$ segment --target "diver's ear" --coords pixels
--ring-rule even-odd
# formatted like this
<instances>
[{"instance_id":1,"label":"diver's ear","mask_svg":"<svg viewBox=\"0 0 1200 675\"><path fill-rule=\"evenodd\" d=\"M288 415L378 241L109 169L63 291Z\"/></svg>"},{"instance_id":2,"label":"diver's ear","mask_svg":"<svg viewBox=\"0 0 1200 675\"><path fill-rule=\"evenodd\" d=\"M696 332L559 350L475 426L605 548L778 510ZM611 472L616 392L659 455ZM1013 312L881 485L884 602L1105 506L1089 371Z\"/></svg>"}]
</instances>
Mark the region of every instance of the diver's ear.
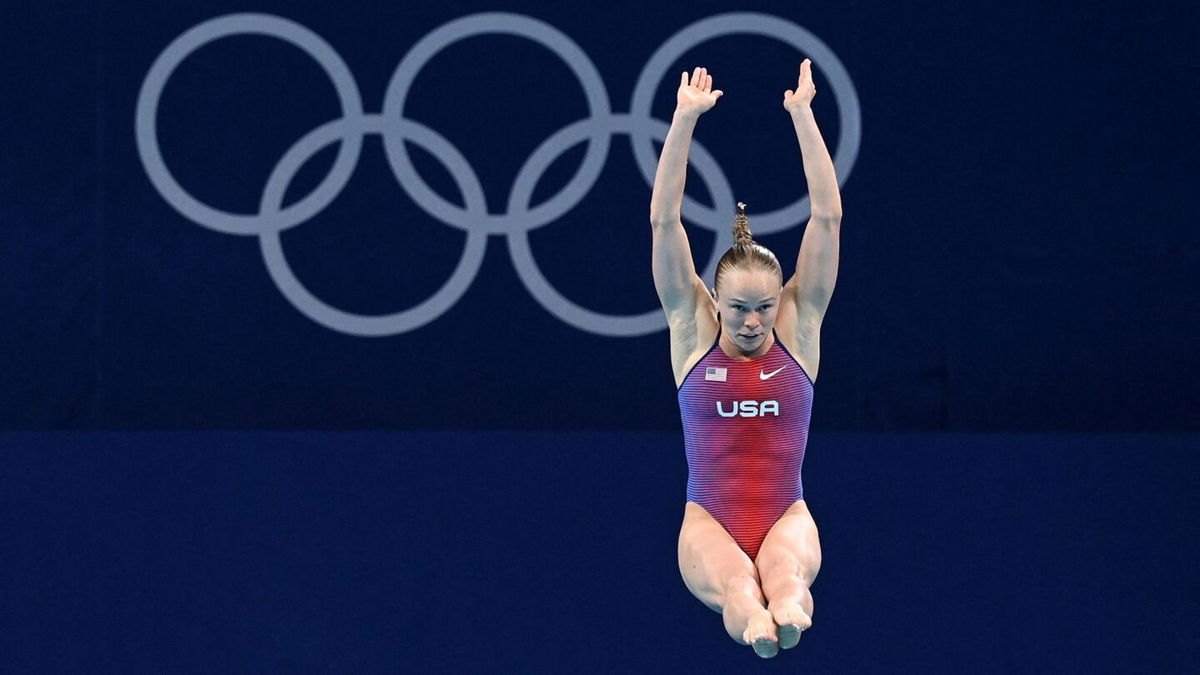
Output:
<instances>
[{"instance_id":1,"label":"diver's ear","mask_svg":"<svg viewBox=\"0 0 1200 675\"><path fill-rule=\"evenodd\" d=\"M715 285L710 289L711 298L712 297L715 302L717 299L717 293Z\"/></svg>"}]
</instances>

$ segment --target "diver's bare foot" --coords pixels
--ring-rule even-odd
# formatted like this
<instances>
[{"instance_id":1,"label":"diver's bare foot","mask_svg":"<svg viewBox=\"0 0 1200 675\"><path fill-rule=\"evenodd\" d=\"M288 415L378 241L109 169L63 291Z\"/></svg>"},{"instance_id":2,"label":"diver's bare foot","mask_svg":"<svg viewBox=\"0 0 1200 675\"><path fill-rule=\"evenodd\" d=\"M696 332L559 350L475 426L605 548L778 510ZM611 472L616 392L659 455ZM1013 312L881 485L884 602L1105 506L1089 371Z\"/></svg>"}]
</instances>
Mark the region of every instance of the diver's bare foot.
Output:
<instances>
[{"instance_id":1,"label":"diver's bare foot","mask_svg":"<svg viewBox=\"0 0 1200 675\"><path fill-rule=\"evenodd\" d=\"M791 602L782 602L778 603L770 603L769 611L778 627L777 631L780 649L789 649L795 647L801 638L801 633L812 625L811 619L797 603Z\"/></svg>"},{"instance_id":2,"label":"diver's bare foot","mask_svg":"<svg viewBox=\"0 0 1200 675\"><path fill-rule=\"evenodd\" d=\"M779 641L776 635L775 623L770 612L765 611L752 617L749 622L747 628L743 634L743 641L751 645L757 655L763 658L772 658L778 653Z\"/></svg>"}]
</instances>

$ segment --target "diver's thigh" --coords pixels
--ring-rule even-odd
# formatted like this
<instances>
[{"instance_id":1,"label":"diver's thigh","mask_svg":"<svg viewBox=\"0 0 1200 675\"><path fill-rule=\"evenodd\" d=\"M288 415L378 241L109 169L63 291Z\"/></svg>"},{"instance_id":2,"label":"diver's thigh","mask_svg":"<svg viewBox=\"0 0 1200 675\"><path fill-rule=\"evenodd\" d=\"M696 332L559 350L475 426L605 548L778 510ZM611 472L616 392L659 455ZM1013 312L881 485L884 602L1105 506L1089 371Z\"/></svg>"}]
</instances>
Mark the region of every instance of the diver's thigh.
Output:
<instances>
[{"instance_id":1,"label":"diver's thigh","mask_svg":"<svg viewBox=\"0 0 1200 675\"><path fill-rule=\"evenodd\" d=\"M758 583L759 579L754 563L738 545L729 533L701 506L693 502L687 502L678 542L678 561L681 574L689 591L713 611L721 613L726 581L737 576L746 576Z\"/></svg>"},{"instance_id":2,"label":"diver's thigh","mask_svg":"<svg viewBox=\"0 0 1200 675\"><path fill-rule=\"evenodd\" d=\"M764 582L776 574L798 574L807 586L811 586L819 571L821 563L821 553L819 535L815 522L803 500L798 500L781 516L767 533L755 562L756 568Z\"/></svg>"}]
</instances>

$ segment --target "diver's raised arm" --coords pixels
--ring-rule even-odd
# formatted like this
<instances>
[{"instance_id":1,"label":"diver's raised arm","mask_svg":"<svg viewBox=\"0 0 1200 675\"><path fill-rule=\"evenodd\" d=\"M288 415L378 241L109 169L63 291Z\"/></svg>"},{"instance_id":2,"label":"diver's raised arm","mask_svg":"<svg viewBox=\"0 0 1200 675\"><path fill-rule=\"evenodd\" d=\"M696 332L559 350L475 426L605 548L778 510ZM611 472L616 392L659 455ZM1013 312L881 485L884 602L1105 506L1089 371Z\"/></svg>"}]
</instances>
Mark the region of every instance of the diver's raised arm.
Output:
<instances>
[{"instance_id":1,"label":"diver's raised arm","mask_svg":"<svg viewBox=\"0 0 1200 675\"><path fill-rule=\"evenodd\" d=\"M723 91L712 91L712 78L704 67L693 70L690 80L686 72L682 73L680 86L677 92L677 106L660 156L651 198L650 219L653 232L652 267L656 289L669 320L695 310L695 292L697 282L703 290L703 284L696 275L686 233L683 228L680 215L686 175L687 159L693 132L699 116L713 107Z\"/></svg>"},{"instance_id":2,"label":"diver's raised arm","mask_svg":"<svg viewBox=\"0 0 1200 675\"><path fill-rule=\"evenodd\" d=\"M806 59L802 62L796 90L785 90L783 106L790 114L802 154L804 169L811 201L812 218L819 220L840 220L842 211L839 188L832 161L813 115L811 104L816 92L811 73L811 60Z\"/></svg>"},{"instance_id":3,"label":"diver's raised arm","mask_svg":"<svg viewBox=\"0 0 1200 675\"><path fill-rule=\"evenodd\" d=\"M796 90L785 91L783 105L790 115L801 150L811 204L811 217L804 234L797 262L795 275L785 284L785 291L795 295L801 331L809 332L820 324L831 298L837 275L842 208L839 189L833 163L816 123L810 104L816 92L812 79L811 60L805 59L801 66Z\"/></svg>"},{"instance_id":4,"label":"diver's raised arm","mask_svg":"<svg viewBox=\"0 0 1200 675\"><path fill-rule=\"evenodd\" d=\"M723 91L712 91L712 78L705 68L696 67L689 81L687 72L681 73L681 82L677 92L677 104L669 131L661 153L652 193L650 221L653 225L672 224L679 221L686 174L687 159L694 127L700 115L713 107Z\"/></svg>"}]
</instances>

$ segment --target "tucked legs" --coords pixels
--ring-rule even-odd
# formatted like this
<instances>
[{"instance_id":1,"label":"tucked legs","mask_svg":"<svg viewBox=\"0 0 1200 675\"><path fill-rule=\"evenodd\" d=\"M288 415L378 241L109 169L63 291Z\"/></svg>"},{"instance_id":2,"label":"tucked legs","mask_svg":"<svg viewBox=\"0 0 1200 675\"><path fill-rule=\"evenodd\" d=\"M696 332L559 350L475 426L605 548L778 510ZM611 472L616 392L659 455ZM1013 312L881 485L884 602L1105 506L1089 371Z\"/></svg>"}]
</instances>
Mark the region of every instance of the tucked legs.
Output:
<instances>
[{"instance_id":1,"label":"tucked legs","mask_svg":"<svg viewBox=\"0 0 1200 675\"><path fill-rule=\"evenodd\" d=\"M813 598L809 590L819 571L821 556L818 532L807 506L802 499L792 505L772 527L763 542L755 562L763 593L767 601L767 608L778 628L779 647L785 649L794 647L800 639L800 632L812 626Z\"/></svg>"},{"instance_id":2,"label":"tucked legs","mask_svg":"<svg viewBox=\"0 0 1200 675\"><path fill-rule=\"evenodd\" d=\"M726 631L738 644L753 645L756 654L765 657L774 656L779 650L775 622L767 608L757 568L724 528L702 507L687 501L678 546L680 572L687 587L698 599L715 612L721 613Z\"/></svg>"}]
</instances>

